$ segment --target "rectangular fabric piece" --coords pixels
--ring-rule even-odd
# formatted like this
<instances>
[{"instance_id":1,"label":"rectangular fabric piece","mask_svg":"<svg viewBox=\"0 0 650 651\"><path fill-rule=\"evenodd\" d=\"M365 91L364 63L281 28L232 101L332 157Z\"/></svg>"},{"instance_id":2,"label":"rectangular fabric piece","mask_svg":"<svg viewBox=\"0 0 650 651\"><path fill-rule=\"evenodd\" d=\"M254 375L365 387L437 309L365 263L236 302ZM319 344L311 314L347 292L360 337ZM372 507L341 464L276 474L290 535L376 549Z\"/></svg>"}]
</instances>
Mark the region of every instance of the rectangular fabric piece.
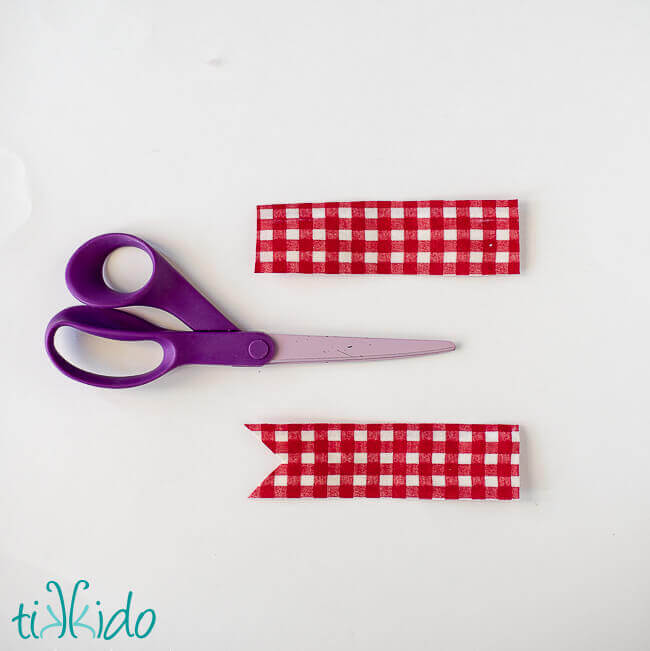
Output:
<instances>
[{"instance_id":1,"label":"rectangular fabric piece","mask_svg":"<svg viewBox=\"0 0 650 651\"><path fill-rule=\"evenodd\" d=\"M261 205L257 207L257 244L255 272L270 273L476 275L519 274L520 268L518 200L469 200L465 201L422 201L346 202Z\"/></svg>"},{"instance_id":2,"label":"rectangular fabric piece","mask_svg":"<svg viewBox=\"0 0 650 651\"><path fill-rule=\"evenodd\" d=\"M250 497L261 498L326 498L381 497L435 499L489 499L510 500L519 499L519 429L518 425L488 424L326 424L251 424L245 426L256 433L264 444L283 461L255 490Z\"/></svg>"}]
</instances>

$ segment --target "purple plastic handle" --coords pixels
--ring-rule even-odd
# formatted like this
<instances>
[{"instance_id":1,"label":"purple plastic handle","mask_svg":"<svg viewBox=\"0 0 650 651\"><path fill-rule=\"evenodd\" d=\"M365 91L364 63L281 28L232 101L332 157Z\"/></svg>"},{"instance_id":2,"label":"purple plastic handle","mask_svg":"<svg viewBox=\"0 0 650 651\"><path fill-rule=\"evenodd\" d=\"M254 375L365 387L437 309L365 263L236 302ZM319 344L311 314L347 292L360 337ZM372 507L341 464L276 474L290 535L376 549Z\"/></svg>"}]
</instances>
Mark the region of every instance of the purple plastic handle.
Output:
<instances>
[{"instance_id":1,"label":"purple plastic handle","mask_svg":"<svg viewBox=\"0 0 650 651\"><path fill-rule=\"evenodd\" d=\"M96 307L113 308L137 305L159 308L170 312L194 330L239 331L237 327L227 319L204 297L159 253L145 241L132 235L120 233L111 233L95 237L80 246L70 258L65 273L66 283L73 296L85 304ZM136 247L146 252L150 257L153 268L150 279L139 289L133 292L118 292L106 285L103 274L104 262L109 254L120 247Z\"/></svg>"},{"instance_id":2,"label":"purple plastic handle","mask_svg":"<svg viewBox=\"0 0 650 651\"><path fill-rule=\"evenodd\" d=\"M269 362L274 355L275 345L271 337L263 333L253 332L193 332L164 330L134 315L115 309L86 306L75 306L63 310L51 319L46 329L45 342L48 355L57 368L70 378L90 385L107 388L128 388L148 383L177 367L186 364L212 364L236 366L260 366ZM163 350L163 360L154 370L142 374L129 376L106 376L89 372L75 366L63 358L54 347L55 332L62 326L69 326L86 333L115 340L130 341L150 340L159 344Z\"/></svg>"},{"instance_id":3,"label":"purple plastic handle","mask_svg":"<svg viewBox=\"0 0 650 651\"><path fill-rule=\"evenodd\" d=\"M51 319L46 329L45 342L47 352L54 365L70 378L91 385L110 388L125 388L145 384L183 364L215 364L237 366L260 366L270 362L275 352L275 343L267 334L255 332L242 332L226 318L182 276L167 260L145 241L132 235L120 233L112 233L95 237L79 247L71 257L66 269L66 284L73 295L87 305L68 308L60 312ZM149 372L131 376L106 376L89 372L75 366L63 358L54 347L55 332L62 326L69 326L89 334L111 339L127 341L152 340L160 344L163 350L163 358L159 366ZM153 270L150 278L143 287L133 292L117 292L106 285L103 274L104 262L112 251L125 246L135 247L147 252L152 262ZM114 308L134 305L150 306L169 311L191 328L194 332L182 332L162 329L140 318Z\"/></svg>"}]
</instances>

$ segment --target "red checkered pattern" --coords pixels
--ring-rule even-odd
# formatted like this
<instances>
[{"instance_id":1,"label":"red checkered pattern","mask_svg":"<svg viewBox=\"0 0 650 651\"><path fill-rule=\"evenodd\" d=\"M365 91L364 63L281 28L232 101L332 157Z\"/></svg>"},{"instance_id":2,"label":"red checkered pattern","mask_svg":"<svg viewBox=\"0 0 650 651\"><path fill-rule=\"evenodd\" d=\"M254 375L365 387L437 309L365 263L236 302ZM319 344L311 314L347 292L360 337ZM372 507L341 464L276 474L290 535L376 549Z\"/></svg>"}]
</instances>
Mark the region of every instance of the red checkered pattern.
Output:
<instances>
[{"instance_id":1,"label":"red checkered pattern","mask_svg":"<svg viewBox=\"0 0 650 651\"><path fill-rule=\"evenodd\" d=\"M460 275L518 274L520 269L518 204L516 200L487 201L347 202L261 205L257 210L257 246L255 271L262 273L394 274Z\"/></svg>"},{"instance_id":2,"label":"red checkered pattern","mask_svg":"<svg viewBox=\"0 0 650 651\"><path fill-rule=\"evenodd\" d=\"M251 497L264 498L386 497L432 499L492 499L511 500L519 498L519 427L515 425L417 424L255 424L246 426L259 434L263 443L284 461L252 492Z\"/></svg>"}]
</instances>

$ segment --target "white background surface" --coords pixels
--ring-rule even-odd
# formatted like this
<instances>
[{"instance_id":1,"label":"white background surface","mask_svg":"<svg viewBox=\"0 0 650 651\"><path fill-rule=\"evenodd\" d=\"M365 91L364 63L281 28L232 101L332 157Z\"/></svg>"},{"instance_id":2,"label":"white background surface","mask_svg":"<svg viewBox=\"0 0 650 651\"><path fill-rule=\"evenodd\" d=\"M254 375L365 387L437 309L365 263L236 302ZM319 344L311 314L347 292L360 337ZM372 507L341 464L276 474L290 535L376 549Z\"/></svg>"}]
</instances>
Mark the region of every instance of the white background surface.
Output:
<instances>
[{"instance_id":1,"label":"white background surface","mask_svg":"<svg viewBox=\"0 0 650 651\"><path fill-rule=\"evenodd\" d=\"M5 1L0 4L0 257L2 288L0 403L0 647L5 648L90 649L83 640L22 642L10 620L20 601L45 600L44 581L86 579L107 608L118 609L132 588L136 610L155 607L159 621L149 639L93 642L92 648L272 650L392 649L645 649L650 648L648 371L648 78L650 7L646 1L562 2L65 2ZM41 337L50 315L73 302L64 285L63 270L71 251L92 235L115 230L133 232L154 242L242 327L277 332L455 339L458 352L437 357L361 364L288 366L262 369L186 368L143 388L114 392L86 387L63 378L46 360ZM417 501L252 501L246 496L276 463L242 423L294 420L504 422L522 425L522 500L517 503L452 503ZM299 200L512 198L521 200L523 274L499 278L254 276L255 204Z\"/></svg>"}]
</instances>

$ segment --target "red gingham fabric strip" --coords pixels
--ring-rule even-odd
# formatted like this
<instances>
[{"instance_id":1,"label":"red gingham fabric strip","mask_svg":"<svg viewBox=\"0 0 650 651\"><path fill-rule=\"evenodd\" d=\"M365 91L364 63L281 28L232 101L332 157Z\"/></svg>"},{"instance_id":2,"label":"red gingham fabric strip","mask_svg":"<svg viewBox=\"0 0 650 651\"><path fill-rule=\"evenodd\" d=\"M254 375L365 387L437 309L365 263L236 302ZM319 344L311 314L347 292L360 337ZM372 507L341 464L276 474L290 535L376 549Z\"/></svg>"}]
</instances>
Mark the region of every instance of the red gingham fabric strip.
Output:
<instances>
[{"instance_id":1,"label":"red gingham fabric strip","mask_svg":"<svg viewBox=\"0 0 650 651\"><path fill-rule=\"evenodd\" d=\"M518 200L469 200L460 201L385 201L314 203L261 205L257 207L257 243L255 273L270 273L477 275L518 274L520 267Z\"/></svg>"},{"instance_id":2,"label":"red gingham fabric strip","mask_svg":"<svg viewBox=\"0 0 650 651\"><path fill-rule=\"evenodd\" d=\"M519 498L519 429L518 425L488 424L342 424L248 424L247 428L257 433L263 443L284 461L255 490L250 497L261 498L326 498L381 497L435 499L487 499L514 500Z\"/></svg>"}]
</instances>

